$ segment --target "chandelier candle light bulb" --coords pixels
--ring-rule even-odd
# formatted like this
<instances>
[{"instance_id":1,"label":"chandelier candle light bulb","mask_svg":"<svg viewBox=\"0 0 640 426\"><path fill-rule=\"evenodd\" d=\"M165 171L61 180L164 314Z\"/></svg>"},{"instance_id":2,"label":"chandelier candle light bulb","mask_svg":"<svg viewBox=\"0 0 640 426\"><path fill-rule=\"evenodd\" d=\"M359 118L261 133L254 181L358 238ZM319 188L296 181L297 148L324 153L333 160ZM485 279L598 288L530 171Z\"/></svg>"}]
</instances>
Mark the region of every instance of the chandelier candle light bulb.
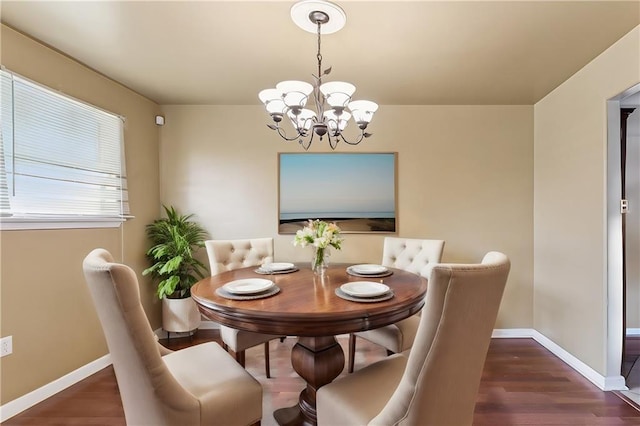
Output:
<instances>
[{"instance_id":1,"label":"chandelier candle light bulb","mask_svg":"<svg viewBox=\"0 0 640 426\"><path fill-rule=\"evenodd\" d=\"M321 34L329 34L340 30L346 22L346 14L338 5L324 0L303 0L294 4L291 9L291 17L298 26L306 31L317 33L317 52L318 74L313 85L302 81L289 80L278 83L275 88L262 90L258 95L274 123L266 125L288 141L297 140L304 149L309 150L315 134L322 140L325 135L331 148L335 149L340 140L351 145L356 145L372 134L365 132L379 106L375 102L363 100L352 101L352 97L356 89L354 85L346 82L336 81L323 83L322 78L331 72L331 68L322 71ZM360 131L358 137L350 142L343 134L351 117L353 118ZM289 138L280 124L286 114L294 129L295 134ZM309 98L313 94L316 111L305 108Z\"/></svg>"}]
</instances>

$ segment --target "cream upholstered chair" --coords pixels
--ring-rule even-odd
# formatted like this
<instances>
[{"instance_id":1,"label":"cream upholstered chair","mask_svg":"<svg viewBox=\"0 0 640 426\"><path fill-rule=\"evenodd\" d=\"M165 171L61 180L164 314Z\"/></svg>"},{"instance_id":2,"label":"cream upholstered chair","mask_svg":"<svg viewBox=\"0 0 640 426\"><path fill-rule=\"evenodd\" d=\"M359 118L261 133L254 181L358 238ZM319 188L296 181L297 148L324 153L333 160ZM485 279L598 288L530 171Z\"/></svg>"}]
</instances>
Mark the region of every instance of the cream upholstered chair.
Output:
<instances>
[{"instance_id":1,"label":"cream upholstered chair","mask_svg":"<svg viewBox=\"0 0 640 426\"><path fill-rule=\"evenodd\" d=\"M232 357L215 342L201 344L177 351L171 351L158 344L141 304L137 277L131 268L114 262L112 256L105 249L94 249L83 261L84 274L104 332L115 372L125 414L126 423L130 425L246 425L259 424L262 416L262 387L254 378L236 363Z\"/></svg>"},{"instance_id":2,"label":"cream upholstered chair","mask_svg":"<svg viewBox=\"0 0 640 426\"><path fill-rule=\"evenodd\" d=\"M481 264L464 265L442 264L434 266L429 279L427 294L414 345L410 350L386 358L320 388L317 393L318 426L357 425L385 425L456 426L472 424L478 389L491 337L510 267L509 259L503 253L491 252L486 254Z\"/></svg>"},{"instance_id":3,"label":"cream upholstered chair","mask_svg":"<svg viewBox=\"0 0 640 426\"><path fill-rule=\"evenodd\" d=\"M427 278L433 266L441 261L445 242L441 240L386 237L384 241L382 262L383 266L391 267L411 272ZM377 344L386 348L388 353L398 353L410 348L413 343L420 319L419 315L415 315L406 319L384 327L350 334L349 339L349 353L348 372L353 372L354 366L356 343L356 336Z\"/></svg>"},{"instance_id":4,"label":"cream upholstered chair","mask_svg":"<svg viewBox=\"0 0 640 426\"><path fill-rule=\"evenodd\" d=\"M205 244L210 264L211 275L215 275L224 272L250 266L256 266L273 262L273 238L257 238L253 239L219 240L206 240ZM264 343L265 370L266 377L270 379L269 341L281 337L277 336L239 330L220 324L220 330L225 349L229 348L235 352L237 361L244 367L245 363L245 350Z\"/></svg>"}]
</instances>

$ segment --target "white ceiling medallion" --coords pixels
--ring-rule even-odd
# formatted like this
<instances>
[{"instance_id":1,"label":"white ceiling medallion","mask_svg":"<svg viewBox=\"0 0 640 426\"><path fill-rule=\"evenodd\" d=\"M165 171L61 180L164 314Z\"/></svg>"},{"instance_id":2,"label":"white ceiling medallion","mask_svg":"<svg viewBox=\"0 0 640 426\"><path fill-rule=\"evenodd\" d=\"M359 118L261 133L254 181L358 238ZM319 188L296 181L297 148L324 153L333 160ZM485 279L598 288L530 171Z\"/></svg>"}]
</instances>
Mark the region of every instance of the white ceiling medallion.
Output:
<instances>
[{"instance_id":1,"label":"white ceiling medallion","mask_svg":"<svg viewBox=\"0 0 640 426\"><path fill-rule=\"evenodd\" d=\"M331 34L336 32L343 28L346 23L346 15L343 9L339 6L333 3L327 1L309 0L304 0L296 3L291 7L291 17L294 23L299 27L308 32L313 33L317 33L317 26L316 21L319 16L321 20L326 15L326 22L322 22L321 30L321 34ZM320 13L315 18L313 15L314 13Z\"/></svg>"}]
</instances>

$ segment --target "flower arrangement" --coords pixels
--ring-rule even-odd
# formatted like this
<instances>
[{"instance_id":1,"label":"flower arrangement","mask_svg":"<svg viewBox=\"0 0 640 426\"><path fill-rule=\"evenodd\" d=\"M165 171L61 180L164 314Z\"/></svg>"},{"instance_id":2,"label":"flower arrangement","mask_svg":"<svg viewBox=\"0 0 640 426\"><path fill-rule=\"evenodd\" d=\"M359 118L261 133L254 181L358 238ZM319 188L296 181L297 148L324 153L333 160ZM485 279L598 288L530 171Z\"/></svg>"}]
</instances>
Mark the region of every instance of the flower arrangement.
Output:
<instances>
[{"instance_id":1,"label":"flower arrangement","mask_svg":"<svg viewBox=\"0 0 640 426\"><path fill-rule=\"evenodd\" d=\"M334 223L328 223L324 221L316 219L317 220L309 220L307 225L301 230L297 231L293 241L294 245L304 247L311 245L315 248L314 253L314 257L312 263L312 269L317 273L322 273L324 268L326 268L326 258L328 255L328 248L332 247L340 251L343 240L340 236L341 229Z\"/></svg>"}]
</instances>

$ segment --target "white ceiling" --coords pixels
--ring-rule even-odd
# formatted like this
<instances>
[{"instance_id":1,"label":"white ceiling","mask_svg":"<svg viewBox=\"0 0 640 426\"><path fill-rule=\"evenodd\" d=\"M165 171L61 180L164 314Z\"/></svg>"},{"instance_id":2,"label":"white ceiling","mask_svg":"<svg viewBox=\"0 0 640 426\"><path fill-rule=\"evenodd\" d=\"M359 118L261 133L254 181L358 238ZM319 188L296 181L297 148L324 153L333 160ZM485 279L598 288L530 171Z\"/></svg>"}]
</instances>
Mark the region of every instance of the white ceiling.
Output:
<instances>
[{"instance_id":1,"label":"white ceiling","mask_svg":"<svg viewBox=\"0 0 640 426\"><path fill-rule=\"evenodd\" d=\"M548 93L640 23L640 1L371 1L345 0L338 2L347 12L347 23L342 31L322 37L323 68L332 66L331 80L349 81L357 86L355 99L362 98L389 105L438 104L534 104ZM1 22L43 42L161 104L259 104L256 93L286 79L312 81L311 73L316 73L316 37L298 28L289 17L290 1L3 1L1 5Z\"/></svg>"}]
</instances>

